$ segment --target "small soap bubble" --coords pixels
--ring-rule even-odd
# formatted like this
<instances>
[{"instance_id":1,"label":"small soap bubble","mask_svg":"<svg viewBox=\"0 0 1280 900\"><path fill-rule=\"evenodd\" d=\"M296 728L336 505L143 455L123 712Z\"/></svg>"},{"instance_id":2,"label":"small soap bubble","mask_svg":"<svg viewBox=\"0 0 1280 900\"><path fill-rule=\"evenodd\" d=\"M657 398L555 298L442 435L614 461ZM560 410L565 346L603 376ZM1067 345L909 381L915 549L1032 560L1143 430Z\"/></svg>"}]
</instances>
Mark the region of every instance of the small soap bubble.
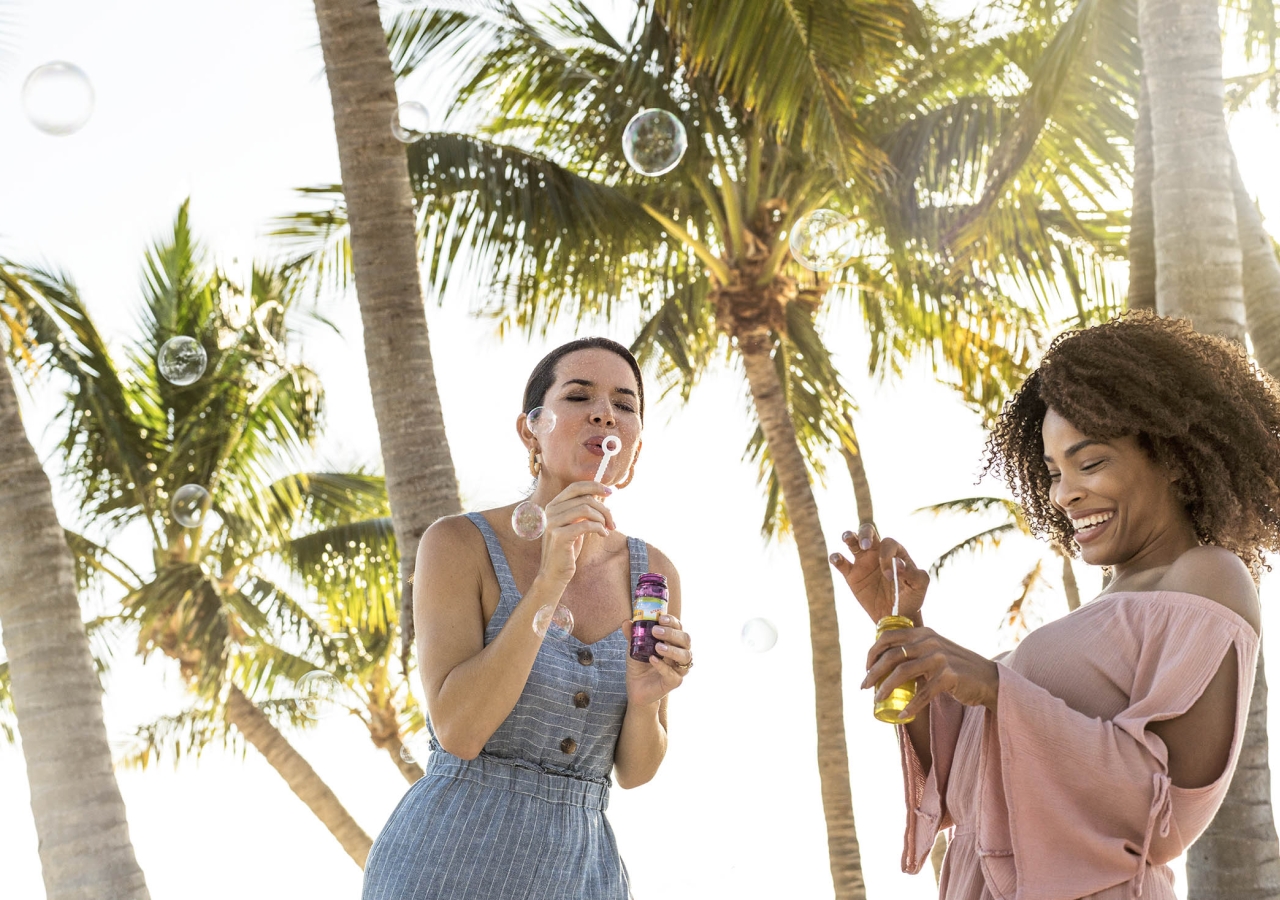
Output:
<instances>
[{"instance_id":1,"label":"small soap bubble","mask_svg":"<svg viewBox=\"0 0 1280 900\"><path fill-rule=\"evenodd\" d=\"M628 123L623 132L623 153L629 165L640 174L653 177L667 173L678 165L687 149L687 135L683 123L673 114L663 109L648 109L636 114Z\"/></svg>"},{"instance_id":2,"label":"small soap bubble","mask_svg":"<svg viewBox=\"0 0 1280 900\"><path fill-rule=\"evenodd\" d=\"M184 527L192 528L200 526L203 522L210 505L210 494L203 486L195 484L187 484L180 487L173 495L170 506L172 515L175 521Z\"/></svg>"},{"instance_id":3,"label":"small soap bubble","mask_svg":"<svg viewBox=\"0 0 1280 900\"><path fill-rule=\"evenodd\" d=\"M535 540L541 537L545 530L547 522L545 512L539 505L531 500L526 500L516 506L512 514L511 522L513 531L520 537L527 540Z\"/></svg>"},{"instance_id":4,"label":"small soap bubble","mask_svg":"<svg viewBox=\"0 0 1280 900\"><path fill-rule=\"evenodd\" d=\"M74 133L84 126L92 114L94 102L94 91L88 76L78 67L68 62L54 61L37 67L27 76L22 89L23 106L29 120L40 130L53 136L66 136Z\"/></svg>"},{"instance_id":5,"label":"small soap bubble","mask_svg":"<svg viewBox=\"0 0 1280 900\"><path fill-rule=\"evenodd\" d=\"M770 621L764 618L754 618L747 621L743 627L741 636L744 646L753 651L759 653L767 652L773 648L777 641L778 636L776 628Z\"/></svg>"},{"instance_id":6,"label":"small soap bubble","mask_svg":"<svg viewBox=\"0 0 1280 900\"><path fill-rule=\"evenodd\" d=\"M401 759L405 762L411 764L416 764L418 760L410 746L406 743L401 745L399 752Z\"/></svg>"},{"instance_id":7,"label":"small soap bubble","mask_svg":"<svg viewBox=\"0 0 1280 900\"><path fill-rule=\"evenodd\" d=\"M797 262L813 271L828 271L841 267L851 259L855 252L855 231L847 218L833 210L818 209L798 220L790 234L790 249Z\"/></svg>"},{"instance_id":8,"label":"small soap bubble","mask_svg":"<svg viewBox=\"0 0 1280 900\"><path fill-rule=\"evenodd\" d=\"M299 711L308 718L318 720L330 717L344 710L340 701L343 691L342 683L333 675L322 670L312 670L297 681L297 700Z\"/></svg>"},{"instance_id":9,"label":"small soap bubble","mask_svg":"<svg viewBox=\"0 0 1280 900\"><path fill-rule=\"evenodd\" d=\"M430 129L429 122L429 116L426 106L416 101L406 101L398 106L392 118L391 129L394 136L403 143L413 143L423 139Z\"/></svg>"},{"instance_id":10,"label":"small soap bubble","mask_svg":"<svg viewBox=\"0 0 1280 900\"><path fill-rule=\"evenodd\" d=\"M204 374L207 364L207 353L201 344L194 338L187 336L179 336L166 341L161 347L157 357L157 362L160 373L167 381L178 386L186 386L194 383Z\"/></svg>"},{"instance_id":11,"label":"small soap bubble","mask_svg":"<svg viewBox=\"0 0 1280 900\"><path fill-rule=\"evenodd\" d=\"M530 431L537 436L546 436L554 430L557 422L556 416L553 410L543 407L537 407L529 412L527 416Z\"/></svg>"},{"instance_id":12,"label":"small soap bubble","mask_svg":"<svg viewBox=\"0 0 1280 900\"><path fill-rule=\"evenodd\" d=\"M574 619L571 611L563 605L558 605L554 607L547 605L539 609L533 620L533 631L540 636L549 636L562 638L572 633L574 626Z\"/></svg>"}]
</instances>

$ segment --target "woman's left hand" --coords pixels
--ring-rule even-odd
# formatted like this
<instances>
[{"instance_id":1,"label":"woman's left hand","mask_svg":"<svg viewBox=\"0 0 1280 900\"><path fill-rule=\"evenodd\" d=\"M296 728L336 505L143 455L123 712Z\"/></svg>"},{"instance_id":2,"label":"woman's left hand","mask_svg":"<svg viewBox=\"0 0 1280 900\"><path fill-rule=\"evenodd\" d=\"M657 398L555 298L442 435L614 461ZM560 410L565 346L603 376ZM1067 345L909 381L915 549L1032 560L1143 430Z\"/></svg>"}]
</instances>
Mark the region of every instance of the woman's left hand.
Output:
<instances>
[{"instance_id":1,"label":"woman's left hand","mask_svg":"<svg viewBox=\"0 0 1280 900\"><path fill-rule=\"evenodd\" d=\"M644 705L657 703L674 689L680 686L692 665L691 640L678 619L669 615L661 615L652 633L658 641L655 654L645 664L627 656L626 681L627 696L629 704Z\"/></svg>"},{"instance_id":2,"label":"woman's left hand","mask_svg":"<svg viewBox=\"0 0 1280 900\"><path fill-rule=\"evenodd\" d=\"M928 627L886 631L870 650L867 659L868 672L861 686L864 690L883 680L876 693L876 701L885 698L896 688L913 681L917 681L916 694L901 715L904 719L924 712L933 698L945 693L967 706L985 706L994 712L997 707L999 680L997 663L944 638Z\"/></svg>"}]
</instances>

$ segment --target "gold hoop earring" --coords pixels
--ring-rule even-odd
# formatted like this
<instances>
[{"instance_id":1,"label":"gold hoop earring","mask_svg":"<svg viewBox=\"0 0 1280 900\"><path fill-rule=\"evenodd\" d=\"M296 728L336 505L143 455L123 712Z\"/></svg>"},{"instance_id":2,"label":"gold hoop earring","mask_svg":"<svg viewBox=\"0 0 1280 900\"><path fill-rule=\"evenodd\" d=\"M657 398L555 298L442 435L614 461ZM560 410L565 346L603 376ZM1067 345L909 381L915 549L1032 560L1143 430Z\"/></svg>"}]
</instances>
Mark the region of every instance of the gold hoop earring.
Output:
<instances>
[{"instance_id":1,"label":"gold hoop earring","mask_svg":"<svg viewBox=\"0 0 1280 900\"><path fill-rule=\"evenodd\" d=\"M629 471L627 477L624 481L618 483L613 486L616 491L624 488L630 484L634 477L635 469L634 464Z\"/></svg>"},{"instance_id":2,"label":"gold hoop earring","mask_svg":"<svg viewBox=\"0 0 1280 900\"><path fill-rule=\"evenodd\" d=\"M534 478L539 477L542 467L542 463L536 447L530 447L529 452L529 471Z\"/></svg>"}]
</instances>

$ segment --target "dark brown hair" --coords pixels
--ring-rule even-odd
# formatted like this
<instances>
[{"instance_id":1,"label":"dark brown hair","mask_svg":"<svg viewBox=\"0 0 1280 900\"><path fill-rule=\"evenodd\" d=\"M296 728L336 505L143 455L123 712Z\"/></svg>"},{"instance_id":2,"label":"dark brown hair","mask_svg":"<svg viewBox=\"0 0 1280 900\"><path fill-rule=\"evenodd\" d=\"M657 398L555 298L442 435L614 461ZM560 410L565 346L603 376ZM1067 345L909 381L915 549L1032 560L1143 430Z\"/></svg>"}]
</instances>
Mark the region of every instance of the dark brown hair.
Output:
<instances>
[{"instance_id":1,"label":"dark brown hair","mask_svg":"<svg viewBox=\"0 0 1280 900\"><path fill-rule=\"evenodd\" d=\"M628 363L637 381L639 415L643 423L645 405L644 394L644 384L639 365L633 354L624 345L603 337L587 337L573 340L556 348L546 355L535 367L526 384L523 400L523 412L527 414L544 403L546 394L555 383L557 363L565 356L576 351L590 349L602 349L618 355Z\"/></svg>"},{"instance_id":2,"label":"dark brown hair","mask_svg":"<svg viewBox=\"0 0 1280 900\"><path fill-rule=\"evenodd\" d=\"M1200 541L1230 549L1258 574L1265 554L1280 547L1280 385L1250 360L1242 347L1224 339L1195 332L1188 321L1136 311L1097 327L1063 333L1055 338L1039 365L1004 407L986 445L985 474L994 468L1009 486L1035 534L1049 537L1071 554L1075 549L1070 521L1049 502L1050 479L1043 457L1042 422L1051 407L1081 433L1102 441L1132 435L1155 462L1175 474L1175 489L1188 511Z\"/></svg>"}]
</instances>

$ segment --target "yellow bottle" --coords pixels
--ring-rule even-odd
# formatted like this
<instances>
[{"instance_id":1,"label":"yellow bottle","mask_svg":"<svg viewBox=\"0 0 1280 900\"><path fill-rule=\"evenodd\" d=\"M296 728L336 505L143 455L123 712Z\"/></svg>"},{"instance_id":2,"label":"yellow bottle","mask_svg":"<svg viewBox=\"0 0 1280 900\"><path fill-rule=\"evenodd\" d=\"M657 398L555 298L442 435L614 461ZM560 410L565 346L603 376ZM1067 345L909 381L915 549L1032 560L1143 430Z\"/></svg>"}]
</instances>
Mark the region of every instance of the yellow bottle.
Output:
<instances>
[{"instance_id":1,"label":"yellow bottle","mask_svg":"<svg viewBox=\"0 0 1280 900\"><path fill-rule=\"evenodd\" d=\"M914 716L907 719L899 719L898 715L910 702L915 697L916 683L911 681L894 689L888 697L875 701L873 713L876 719L894 724L904 724L914 720ZM882 618L877 624L876 639L878 640L888 631L915 627L913 620L903 616L892 615ZM883 682L882 678L876 685L877 691Z\"/></svg>"}]
</instances>

